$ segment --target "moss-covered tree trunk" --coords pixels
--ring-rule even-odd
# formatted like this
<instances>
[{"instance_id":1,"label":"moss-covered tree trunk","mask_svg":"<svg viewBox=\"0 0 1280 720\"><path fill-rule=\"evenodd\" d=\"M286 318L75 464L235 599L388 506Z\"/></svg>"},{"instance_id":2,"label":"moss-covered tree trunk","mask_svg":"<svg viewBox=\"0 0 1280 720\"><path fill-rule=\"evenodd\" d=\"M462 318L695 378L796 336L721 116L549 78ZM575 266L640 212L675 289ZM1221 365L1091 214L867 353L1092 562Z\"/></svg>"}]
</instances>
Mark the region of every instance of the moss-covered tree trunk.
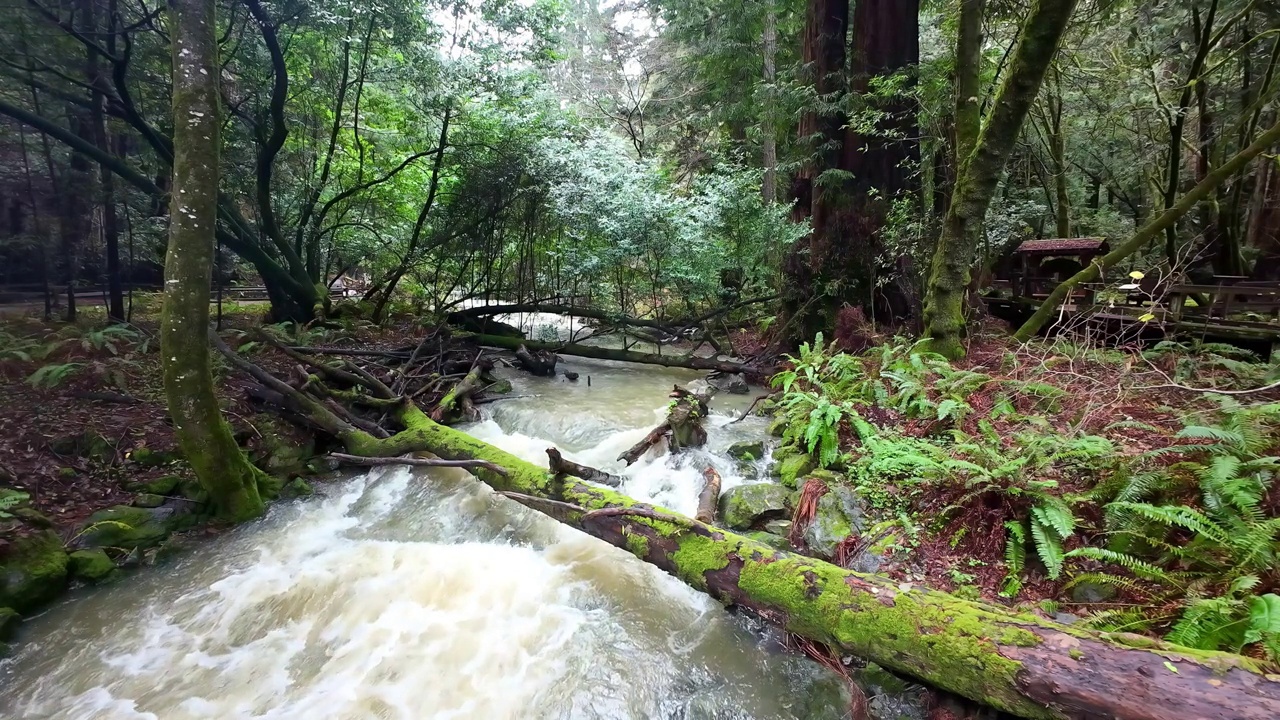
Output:
<instances>
[{"instance_id":1,"label":"moss-covered tree trunk","mask_svg":"<svg viewBox=\"0 0 1280 720\"><path fill-rule=\"evenodd\" d=\"M1121 718L1127 720L1213 719L1272 720L1280 714L1280 682L1263 674L1254 662L1236 655L1188 650L1145 637L1080 630L872 575L857 573L823 561L779 551L755 541L568 476L556 475L463 433L434 423L410 404L400 414L406 430L381 441L358 432L346 434L346 448L361 456L392 457L423 449L448 460L481 459L505 469L503 473L473 467L470 471L499 491L552 501L547 514L627 551L726 603L743 608L796 634L876 663L993 707L1027 718Z\"/></svg>"},{"instance_id":2,"label":"moss-covered tree trunk","mask_svg":"<svg viewBox=\"0 0 1280 720\"><path fill-rule=\"evenodd\" d=\"M1144 247L1161 233L1173 226L1199 203L1207 199L1226 180L1242 170L1256 157L1280 142L1280 122L1260 135L1253 143L1211 172L1191 190L1184 194L1178 203L1138 230L1130 239L1059 285L1015 334L1015 338L1024 342L1035 336L1052 317L1056 309L1077 285L1098 280L1104 272Z\"/></svg>"},{"instance_id":3,"label":"moss-covered tree trunk","mask_svg":"<svg viewBox=\"0 0 1280 720\"><path fill-rule=\"evenodd\" d=\"M1012 62L972 151L962 162L951 201L936 248L927 285L924 309L925 333L932 341L932 349L953 358L963 355L962 338L964 334L964 299L979 231L991 200L1026 117L1035 99L1078 0L1035 0L1023 24Z\"/></svg>"},{"instance_id":4,"label":"moss-covered tree trunk","mask_svg":"<svg viewBox=\"0 0 1280 720\"><path fill-rule=\"evenodd\" d=\"M349 452L363 458L389 458L426 451L448 461L483 461L467 470L498 491L635 555L702 591L840 653L855 655L988 705L1028 718L1121 718L1127 720L1214 719L1271 720L1280 715L1280 679L1264 674L1255 661L1225 653L1194 651L1136 635L1099 633L1060 625L1003 608L971 602L876 575L857 573L816 559L794 555L658 507L650 506L572 475L587 470L564 462L555 448L548 448L551 470L540 468L460 431L435 423L410 401L396 398L382 383L362 381L363 388L392 412L401 430L390 437L378 439L350 425L322 403L253 365L214 336L219 348L229 362L288 399L289 409L340 440Z\"/></svg>"},{"instance_id":5,"label":"moss-covered tree trunk","mask_svg":"<svg viewBox=\"0 0 1280 720\"><path fill-rule=\"evenodd\" d=\"M207 332L217 204L220 128L215 4L213 0L170 0L173 88L174 158L169 238L165 267L164 303L161 318L161 350L164 381L169 410L181 448L220 514L230 520L243 520L260 515L264 508L257 486L257 472L240 451L224 419L215 395L209 360Z\"/></svg>"}]
</instances>

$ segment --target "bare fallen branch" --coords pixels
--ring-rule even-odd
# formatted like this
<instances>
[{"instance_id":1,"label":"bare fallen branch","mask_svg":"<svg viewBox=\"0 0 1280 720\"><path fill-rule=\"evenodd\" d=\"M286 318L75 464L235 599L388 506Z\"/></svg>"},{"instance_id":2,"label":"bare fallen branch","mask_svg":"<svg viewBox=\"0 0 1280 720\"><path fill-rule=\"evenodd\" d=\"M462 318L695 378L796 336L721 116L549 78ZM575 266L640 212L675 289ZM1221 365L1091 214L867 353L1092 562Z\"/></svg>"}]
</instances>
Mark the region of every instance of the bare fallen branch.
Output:
<instances>
[{"instance_id":1,"label":"bare fallen branch","mask_svg":"<svg viewBox=\"0 0 1280 720\"><path fill-rule=\"evenodd\" d=\"M498 474L505 477L509 475L508 470L496 464L481 460L448 460L436 458L422 458L409 456L391 457L374 457L360 456L334 452L328 456L345 464L368 466L406 465L415 466L469 468L482 468Z\"/></svg>"}]
</instances>

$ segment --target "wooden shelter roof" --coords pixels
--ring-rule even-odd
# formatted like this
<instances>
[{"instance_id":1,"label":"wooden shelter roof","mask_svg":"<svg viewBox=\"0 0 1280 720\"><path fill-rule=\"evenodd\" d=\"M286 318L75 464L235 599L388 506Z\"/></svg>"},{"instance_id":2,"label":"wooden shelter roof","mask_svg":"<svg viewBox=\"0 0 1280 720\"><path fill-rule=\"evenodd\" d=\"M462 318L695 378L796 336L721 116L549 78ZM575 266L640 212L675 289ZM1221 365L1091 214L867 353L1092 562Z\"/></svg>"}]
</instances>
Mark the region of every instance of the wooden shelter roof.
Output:
<instances>
[{"instance_id":1,"label":"wooden shelter roof","mask_svg":"<svg viewBox=\"0 0 1280 720\"><path fill-rule=\"evenodd\" d=\"M1102 238L1059 238L1055 239L1047 239L1029 240L1022 242L1014 252L1018 253L1082 252L1087 251L1101 252L1106 250L1106 241Z\"/></svg>"}]
</instances>

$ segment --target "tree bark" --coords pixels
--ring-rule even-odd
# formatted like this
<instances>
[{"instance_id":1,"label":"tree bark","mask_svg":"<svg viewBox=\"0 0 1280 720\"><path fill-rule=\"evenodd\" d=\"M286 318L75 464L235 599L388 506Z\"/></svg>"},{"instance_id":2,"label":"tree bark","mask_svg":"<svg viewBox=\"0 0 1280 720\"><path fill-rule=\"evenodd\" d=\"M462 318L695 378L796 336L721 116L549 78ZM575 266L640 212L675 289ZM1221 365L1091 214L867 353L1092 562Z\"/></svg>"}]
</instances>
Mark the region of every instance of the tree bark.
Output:
<instances>
[{"instance_id":1,"label":"tree bark","mask_svg":"<svg viewBox=\"0 0 1280 720\"><path fill-rule=\"evenodd\" d=\"M215 227L217 220L219 146L220 136L217 47L214 0L170 0L173 63L174 171L161 326L161 356L168 407L181 448L220 515L235 522L259 516L265 509L256 484L260 474L240 451L222 415L215 395L209 360L207 333Z\"/></svg>"},{"instance_id":2,"label":"tree bark","mask_svg":"<svg viewBox=\"0 0 1280 720\"><path fill-rule=\"evenodd\" d=\"M713 467L707 467L703 472L705 483L699 495L697 510L695 517L696 521L710 525L715 523L719 497L722 485L721 477Z\"/></svg>"},{"instance_id":3,"label":"tree bark","mask_svg":"<svg viewBox=\"0 0 1280 720\"><path fill-rule=\"evenodd\" d=\"M700 370L717 370L728 373L744 373L753 377L770 373L768 368L758 369L742 364L695 356L661 355L578 344L547 343L495 335L474 335L475 340L482 345L517 351L522 345L531 350L553 352L558 354L598 359L658 365L665 367L676 367Z\"/></svg>"},{"instance_id":4,"label":"tree bark","mask_svg":"<svg viewBox=\"0 0 1280 720\"><path fill-rule=\"evenodd\" d=\"M773 205L777 199L777 126L775 121L777 34L777 12L774 0L765 0L766 5L762 43L763 47L763 67L762 78L765 101L762 113L761 132L761 150L763 171L762 184L762 199L765 205Z\"/></svg>"},{"instance_id":5,"label":"tree bark","mask_svg":"<svg viewBox=\"0 0 1280 720\"><path fill-rule=\"evenodd\" d=\"M1021 36L1009 70L993 103L988 120L983 126L973 151L962 166L932 262L924 308L925 333L933 350L951 358L963 356L964 299L977 241L977 229L981 227L991 200L1026 117L1035 100L1046 72L1056 52L1077 0L1035 0L1021 30Z\"/></svg>"},{"instance_id":6,"label":"tree bark","mask_svg":"<svg viewBox=\"0 0 1280 720\"><path fill-rule=\"evenodd\" d=\"M1105 271L1141 249L1215 191L1218 186L1245 167L1254 158L1280 142L1280 122L1257 138L1253 143L1217 168L1191 190L1184 194L1177 204L1137 231L1129 240L1106 255L1093 261L1090 265L1059 285L1040 306L1034 315L1025 322L1013 336L1024 343L1034 337L1049 320L1057 308L1076 286L1097 280Z\"/></svg>"}]
</instances>

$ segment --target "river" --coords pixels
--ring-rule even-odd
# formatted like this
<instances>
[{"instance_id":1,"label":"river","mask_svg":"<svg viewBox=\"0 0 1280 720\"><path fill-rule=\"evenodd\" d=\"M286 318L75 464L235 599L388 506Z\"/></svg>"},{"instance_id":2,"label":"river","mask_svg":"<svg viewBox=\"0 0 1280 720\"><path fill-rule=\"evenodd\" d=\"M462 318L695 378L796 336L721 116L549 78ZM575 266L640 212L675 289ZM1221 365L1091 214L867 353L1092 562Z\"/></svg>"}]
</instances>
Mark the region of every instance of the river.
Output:
<instances>
[{"instance_id":1,"label":"river","mask_svg":"<svg viewBox=\"0 0 1280 720\"><path fill-rule=\"evenodd\" d=\"M163 567L143 570L116 585L80 591L26 624L18 654L0 665L0 717L185 720L199 718L564 719L834 719L848 716L848 694L839 678L818 664L782 650L777 633L734 614L660 571L619 550L505 499L457 470L384 468L318 485L315 497L274 505L266 518L208 541ZM545 447L555 445L580 462L618 471L614 458L660 420L672 385L699 377L689 372L565 358L581 380L535 378L509 371L516 397L485 406L485 418L468 432L545 466ZM707 449L676 457L645 458L625 472L624 493L692 515L708 462L720 469L726 488L747 481L721 452L731 441L764 436L763 419L726 424L749 404L749 396L718 396L714 402Z\"/></svg>"}]
</instances>

